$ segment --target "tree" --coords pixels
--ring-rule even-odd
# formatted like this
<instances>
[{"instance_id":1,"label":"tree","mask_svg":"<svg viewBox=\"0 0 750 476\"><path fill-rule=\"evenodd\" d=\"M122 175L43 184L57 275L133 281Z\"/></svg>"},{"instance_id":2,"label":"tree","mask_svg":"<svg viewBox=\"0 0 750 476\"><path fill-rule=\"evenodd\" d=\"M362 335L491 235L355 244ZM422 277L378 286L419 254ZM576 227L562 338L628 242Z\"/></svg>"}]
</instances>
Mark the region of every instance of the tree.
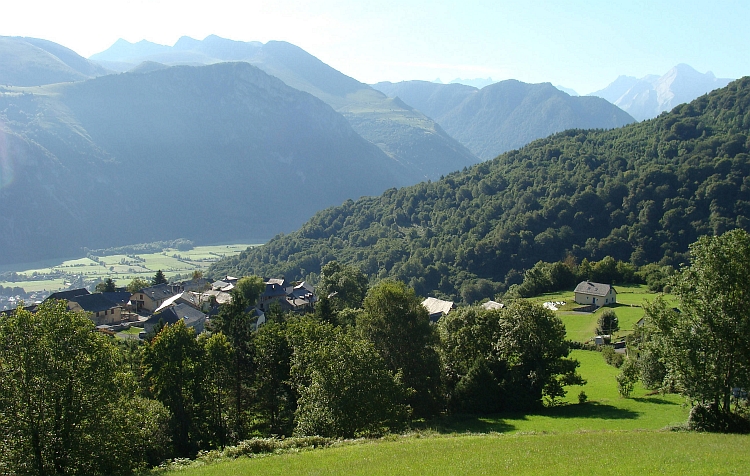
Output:
<instances>
[{"instance_id":1,"label":"tree","mask_svg":"<svg viewBox=\"0 0 750 476\"><path fill-rule=\"evenodd\" d=\"M232 387L232 359L233 349L225 335L219 332L214 334L202 333L197 340L202 352L202 357L203 393L204 417L202 432L208 441L210 446L223 448L228 442L229 398Z\"/></svg>"},{"instance_id":2,"label":"tree","mask_svg":"<svg viewBox=\"0 0 750 476\"><path fill-rule=\"evenodd\" d=\"M113 279L108 277L105 281L98 283L95 288L96 292L115 292L116 287Z\"/></svg>"},{"instance_id":3,"label":"tree","mask_svg":"<svg viewBox=\"0 0 750 476\"><path fill-rule=\"evenodd\" d=\"M503 387L508 409L523 410L541 406L545 397L552 401L565 395L565 385L581 385L585 383L576 370L579 365L578 361L568 358L570 350L565 340L566 331L562 321L551 311L539 305L523 300L518 300L511 303L504 311L500 326L497 347L497 357L505 367L505 374L498 379Z\"/></svg>"},{"instance_id":4,"label":"tree","mask_svg":"<svg viewBox=\"0 0 750 476\"><path fill-rule=\"evenodd\" d=\"M708 429L731 430L737 418L732 409L732 388L750 388L750 285L750 235L742 230L734 230L719 236L703 237L690 246L691 265L683 270L673 282L673 292L680 300L679 312L669 307L660 298L646 308L646 314L652 324L650 336L663 351L662 359L670 377L674 379L678 389L696 404L701 404L715 420L715 426Z\"/></svg>"},{"instance_id":5,"label":"tree","mask_svg":"<svg viewBox=\"0 0 750 476\"><path fill-rule=\"evenodd\" d=\"M449 400L449 410L456 412L483 413L526 410L541 406L544 398L554 400L565 395L565 386L584 384L577 372L578 362L568 358L569 348L565 341L565 327L551 311L518 298L503 310L487 310L475 307L460 309L442 318L438 324L441 342L440 349Z\"/></svg>"},{"instance_id":6,"label":"tree","mask_svg":"<svg viewBox=\"0 0 750 476\"><path fill-rule=\"evenodd\" d=\"M163 407L127 393L134 388L132 377L118 371L116 349L104 335L94 332L93 323L81 313L68 311L64 302L45 302L33 313L20 308L0 320L0 443L0 471L9 474L103 474L128 473L143 465L147 451L165 442L157 442L160 415L164 415Z\"/></svg>"},{"instance_id":7,"label":"tree","mask_svg":"<svg viewBox=\"0 0 750 476\"><path fill-rule=\"evenodd\" d=\"M359 268L352 266L342 264L336 261L331 261L322 267L321 272L320 284L318 287L318 293L322 296L336 296L332 301L337 309L352 308L358 308L362 306L362 303L368 290L368 279Z\"/></svg>"},{"instance_id":8,"label":"tree","mask_svg":"<svg viewBox=\"0 0 750 476\"><path fill-rule=\"evenodd\" d=\"M159 269L156 273L154 277L152 279L151 285L155 286L161 284L167 284L168 282L165 276L161 270Z\"/></svg>"},{"instance_id":9,"label":"tree","mask_svg":"<svg viewBox=\"0 0 750 476\"><path fill-rule=\"evenodd\" d=\"M265 284L262 278L257 276L247 276L239 279L236 284L232 292L241 294L245 302L250 306L255 306L261 293L265 290Z\"/></svg>"},{"instance_id":10,"label":"tree","mask_svg":"<svg viewBox=\"0 0 750 476\"><path fill-rule=\"evenodd\" d=\"M136 277L128 284L126 288L128 292L132 294L136 293L142 289L146 288L151 286L151 282L145 279L138 277Z\"/></svg>"},{"instance_id":11,"label":"tree","mask_svg":"<svg viewBox=\"0 0 750 476\"><path fill-rule=\"evenodd\" d=\"M398 375L391 372L370 341L357 336L348 329L306 318L292 324L291 336L293 351L291 374L299 398L295 417L297 434L348 438L363 435L376 435L391 431L399 431L405 427L409 417L409 409L404 403L408 394Z\"/></svg>"},{"instance_id":12,"label":"tree","mask_svg":"<svg viewBox=\"0 0 750 476\"><path fill-rule=\"evenodd\" d=\"M416 392L407 400L414 410L415 416L424 417L432 415L442 409L442 399L439 358L436 349L438 338L435 328L430 323L428 313L412 289L408 288L401 282L386 280L371 288L363 302L364 312L358 316L356 326L363 336L370 340L386 363L389 370L395 374L400 372L403 376L403 383Z\"/></svg>"},{"instance_id":13,"label":"tree","mask_svg":"<svg viewBox=\"0 0 750 476\"><path fill-rule=\"evenodd\" d=\"M240 440L245 438L247 428L245 414L248 407L249 391L252 383L254 367L253 363L254 355L254 320L246 311L248 305L241 293L233 291L231 302L220 307L219 313L212 321L212 331L223 333L227 338L232 348L232 364L231 381L233 390L231 399L232 411L232 424L231 431L233 439Z\"/></svg>"},{"instance_id":14,"label":"tree","mask_svg":"<svg viewBox=\"0 0 750 476\"><path fill-rule=\"evenodd\" d=\"M597 321L596 334L599 335L611 335L619 330L619 323L618 318L615 312L611 309L603 309L601 312Z\"/></svg>"},{"instance_id":15,"label":"tree","mask_svg":"<svg viewBox=\"0 0 750 476\"><path fill-rule=\"evenodd\" d=\"M200 347L195 337L195 331L185 326L184 322L181 320L174 324L166 326L147 346L143 354L144 379L151 394L171 412L170 431L176 454L183 457L194 456L198 448L198 429L195 416L197 406L201 399L200 394L201 370L200 366L201 356Z\"/></svg>"},{"instance_id":16,"label":"tree","mask_svg":"<svg viewBox=\"0 0 750 476\"><path fill-rule=\"evenodd\" d=\"M265 431L271 434L290 434L296 403L296 397L290 383L291 350L286 335L286 325L275 322L270 322L258 329L255 338L255 364L257 368L255 375L255 388L256 404L259 409L265 424Z\"/></svg>"}]
</instances>

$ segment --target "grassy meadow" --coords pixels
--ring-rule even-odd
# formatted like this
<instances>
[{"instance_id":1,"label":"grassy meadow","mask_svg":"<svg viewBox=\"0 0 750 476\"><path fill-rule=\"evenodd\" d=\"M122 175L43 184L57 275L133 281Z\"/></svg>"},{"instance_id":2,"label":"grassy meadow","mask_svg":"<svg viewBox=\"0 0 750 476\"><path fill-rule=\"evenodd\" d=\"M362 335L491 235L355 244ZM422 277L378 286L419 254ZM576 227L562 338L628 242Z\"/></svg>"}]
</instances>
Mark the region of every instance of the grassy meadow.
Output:
<instances>
[{"instance_id":1,"label":"grassy meadow","mask_svg":"<svg viewBox=\"0 0 750 476\"><path fill-rule=\"evenodd\" d=\"M606 364L599 352L578 350L571 355L581 362L581 374L588 380L584 387L570 387L565 401L534 414L519 415L505 414L482 417L453 416L415 426L413 433L374 440L345 441L325 449L288 451L279 454L240 458L207 464L199 461L179 472L187 476L240 475L363 475L422 474L433 475L474 474L657 474L742 474L750 467L750 436L707 434L669 430L686 422L688 409L680 397L673 395L652 395L638 386L630 399L621 398L617 392L614 378L618 370ZM577 395L583 388L589 401L579 405Z\"/></svg>"},{"instance_id":2,"label":"grassy meadow","mask_svg":"<svg viewBox=\"0 0 750 476\"><path fill-rule=\"evenodd\" d=\"M484 416L451 416L415 425L411 433L374 440L345 441L325 449L288 451L279 454L248 457L211 463L197 462L180 472L188 476L273 474L290 475L493 474L505 473L512 474L741 474L750 466L750 436L706 434L671 430L685 424L690 409L678 395L654 395L637 385L630 398L621 398L616 390L615 376L619 370L606 364L600 352L577 350L570 355L581 362L580 372L587 382L584 386L570 387L564 400L533 414L504 414ZM587 403L578 403L578 395L583 390L587 396Z\"/></svg>"},{"instance_id":3,"label":"grassy meadow","mask_svg":"<svg viewBox=\"0 0 750 476\"><path fill-rule=\"evenodd\" d=\"M613 309L618 317L620 330L614 333L615 338L621 337L631 333L635 325L644 315L643 303L655 300L658 295L649 291L645 285L616 285L617 295L617 304L611 307L600 308L595 312L580 312L573 310L581 306L574 302L574 291L569 291L543 294L530 299L537 303L565 301L565 305L559 308L557 314L565 323L568 339L579 342L587 342L593 338L598 318L603 309ZM663 295L669 304L676 305L676 298L671 295Z\"/></svg>"}]
</instances>

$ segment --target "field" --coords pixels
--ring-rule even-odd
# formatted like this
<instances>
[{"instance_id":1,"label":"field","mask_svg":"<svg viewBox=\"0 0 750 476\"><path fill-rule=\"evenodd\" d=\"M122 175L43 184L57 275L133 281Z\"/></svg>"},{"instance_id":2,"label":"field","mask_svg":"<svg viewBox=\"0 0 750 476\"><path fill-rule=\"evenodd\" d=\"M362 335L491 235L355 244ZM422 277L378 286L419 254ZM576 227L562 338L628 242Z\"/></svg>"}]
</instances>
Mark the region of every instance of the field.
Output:
<instances>
[{"instance_id":1,"label":"field","mask_svg":"<svg viewBox=\"0 0 750 476\"><path fill-rule=\"evenodd\" d=\"M168 278L178 275L189 275L195 270L204 271L214 262L224 257L237 255L253 244L234 244L230 245L197 246L187 252L174 249L166 249L159 253L128 255L95 256L54 262L49 260L45 262L2 267L2 272L15 272L17 276L15 281L0 281L0 285L6 286L21 287L27 292L47 291L52 292L64 289L75 283L81 286L111 278L119 285L124 286L136 277L151 279L157 270L161 270Z\"/></svg>"},{"instance_id":2,"label":"field","mask_svg":"<svg viewBox=\"0 0 750 476\"><path fill-rule=\"evenodd\" d=\"M602 310L608 308L601 308L593 313L573 311L581 305L574 303L574 295L573 291L553 293L547 293L531 299L538 303L563 301L567 304L560 308L557 314L565 323L567 332L567 339L585 343L594 337L598 317ZM617 304L611 308L618 316L620 331L614 334L615 338L627 335L631 332L635 325L644 315L643 303L655 300L658 295L649 291L645 285L617 285ZM676 305L676 297L669 295L663 295L669 305Z\"/></svg>"},{"instance_id":3,"label":"field","mask_svg":"<svg viewBox=\"0 0 750 476\"><path fill-rule=\"evenodd\" d=\"M422 438L408 437L395 441L377 441L298 453L250 459L246 458L182 471L186 476L243 475L385 475L528 474L538 475L583 474L745 474L750 464L750 438L746 436L659 432L596 432L590 433L518 435L457 435Z\"/></svg>"},{"instance_id":4,"label":"field","mask_svg":"<svg viewBox=\"0 0 750 476\"><path fill-rule=\"evenodd\" d=\"M614 378L618 370L607 365L599 352L578 350L571 355L581 362L580 372L588 382L583 388L590 400L584 404L577 404L581 387L571 387L565 404L550 407L534 415L501 415L482 417L454 416L416 427L414 433L377 440L347 442L331 448L227 461L186 469L183 473L187 476L238 474L294 475L299 474L436 474L594 474L741 474L750 466L750 436L702 434L664 429L685 423L688 411L681 398L674 395L648 395L644 389L636 387L632 398L624 399L617 394Z\"/></svg>"}]
</instances>

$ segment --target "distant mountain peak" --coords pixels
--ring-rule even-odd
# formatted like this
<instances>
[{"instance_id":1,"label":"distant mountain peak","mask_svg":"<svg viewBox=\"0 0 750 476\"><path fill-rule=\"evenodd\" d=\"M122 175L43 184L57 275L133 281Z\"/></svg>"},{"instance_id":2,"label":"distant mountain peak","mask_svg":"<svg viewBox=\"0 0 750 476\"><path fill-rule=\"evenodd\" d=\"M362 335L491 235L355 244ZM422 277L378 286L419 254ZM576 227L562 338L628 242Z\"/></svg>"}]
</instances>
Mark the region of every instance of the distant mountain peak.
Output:
<instances>
[{"instance_id":1,"label":"distant mountain peak","mask_svg":"<svg viewBox=\"0 0 750 476\"><path fill-rule=\"evenodd\" d=\"M716 78L712 72L701 73L688 64L680 63L673 67L663 75L647 75L640 79L622 75L604 89L589 94L589 96L596 96L601 97L616 105L632 115L636 119L643 120L655 117L662 112L670 110L679 104L689 102L704 94L727 85L732 79Z\"/></svg>"}]
</instances>

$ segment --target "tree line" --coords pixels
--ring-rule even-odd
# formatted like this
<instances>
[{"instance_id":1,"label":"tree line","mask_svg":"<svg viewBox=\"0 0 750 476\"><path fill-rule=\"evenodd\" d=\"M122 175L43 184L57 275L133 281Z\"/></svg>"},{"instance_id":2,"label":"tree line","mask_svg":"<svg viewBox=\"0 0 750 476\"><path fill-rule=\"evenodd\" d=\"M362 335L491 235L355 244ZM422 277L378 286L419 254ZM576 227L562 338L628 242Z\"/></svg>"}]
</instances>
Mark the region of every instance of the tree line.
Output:
<instances>
[{"instance_id":1,"label":"tree line","mask_svg":"<svg viewBox=\"0 0 750 476\"><path fill-rule=\"evenodd\" d=\"M0 319L0 432L0 474L119 474L155 465L168 458L195 456L199 451L220 448L249 438L269 435L343 437L370 436L405 430L414 419L428 419L445 412L476 413L534 410L565 395L565 386L583 383L569 354L563 323L549 311L519 299L501 311L469 307L452 312L435 326L413 290L391 279L370 287L364 274L354 267L331 262L321 270L320 300L313 314L303 315L284 314L277 306L267 313L268 321L257 329L254 314L247 312L263 288L260 278L248 278L233 294L233 299L210 323L211 332L197 335L181 322L164 326L145 343L119 341L95 332L90 320L59 302L44 303L36 314L22 309Z\"/></svg>"}]
</instances>

